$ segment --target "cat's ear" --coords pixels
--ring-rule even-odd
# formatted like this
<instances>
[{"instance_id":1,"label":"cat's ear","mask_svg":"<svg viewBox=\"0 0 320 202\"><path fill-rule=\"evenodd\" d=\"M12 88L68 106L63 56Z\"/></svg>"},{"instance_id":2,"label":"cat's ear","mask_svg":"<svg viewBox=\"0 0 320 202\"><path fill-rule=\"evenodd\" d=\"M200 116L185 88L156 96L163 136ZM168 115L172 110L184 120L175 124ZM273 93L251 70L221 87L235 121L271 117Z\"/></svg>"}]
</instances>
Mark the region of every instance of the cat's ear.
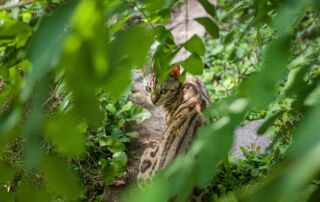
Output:
<instances>
[{"instance_id":1,"label":"cat's ear","mask_svg":"<svg viewBox=\"0 0 320 202\"><path fill-rule=\"evenodd\" d=\"M146 64L142 66L141 69L142 72L144 77L150 74L153 74L154 73L153 68L154 67L151 67L147 64Z\"/></svg>"},{"instance_id":2,"label":"cat's ear","mask_svg":"<svg viewBox=\"0 0 320 202\"><path fill-rule=\"evenodd\" d=\"M177 66L173 67L170 73L170 77L171 77L178 80L180 75L180 66Z\"/></svg>"},{"instance_id":3,"label":"cat's ear","mask_svg":"<svg viewBox=\"0 0 320 202\"><path fill-rule=\"evenodd\" d=\"M155 73L154 70L153 65L150 69L150 74L154 74Z\"/></svg>"}]
</instances>

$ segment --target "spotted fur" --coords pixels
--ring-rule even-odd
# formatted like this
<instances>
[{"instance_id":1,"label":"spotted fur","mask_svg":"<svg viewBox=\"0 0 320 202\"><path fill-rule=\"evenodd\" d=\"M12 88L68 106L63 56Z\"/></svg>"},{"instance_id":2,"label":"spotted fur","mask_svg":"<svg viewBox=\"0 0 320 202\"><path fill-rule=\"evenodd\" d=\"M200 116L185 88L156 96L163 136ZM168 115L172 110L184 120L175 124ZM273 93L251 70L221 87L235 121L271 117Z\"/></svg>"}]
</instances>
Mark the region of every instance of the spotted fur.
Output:
<instances>
[{"instance_id":1,"label":"spotted fur","mask_svg":"<svg viewBox=\"0 0 320 202\"><path fill-rule=\"evenodd\" d=\"M193 77L187 77L183 84L179 82L177 72L173 72L166 81L162 83L158 83L154 74L151 74L144 79L144 85L146 89L146 95L153 104L157 106L163 106L166 112L166 128L161 139L158 143L155 148L146 149L141 159L139 168L138 181L139 186L143 188L145 183L147 183L155 173L166 166L177 156L184 153L190 145L197 131L204 125L206 121L202 113L204 109L210 105L209 97L206 88L200 80Z\"/></svg>"}]
</instances>

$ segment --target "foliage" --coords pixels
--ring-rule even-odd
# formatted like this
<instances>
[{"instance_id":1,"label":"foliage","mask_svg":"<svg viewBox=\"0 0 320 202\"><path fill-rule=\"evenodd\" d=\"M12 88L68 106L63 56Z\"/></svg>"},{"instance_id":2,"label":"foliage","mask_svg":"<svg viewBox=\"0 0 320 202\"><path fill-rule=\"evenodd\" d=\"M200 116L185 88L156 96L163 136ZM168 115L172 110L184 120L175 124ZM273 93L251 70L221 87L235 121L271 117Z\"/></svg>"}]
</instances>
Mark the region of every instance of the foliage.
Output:
<instances>
[{"instance_id":1,"label":"foliage","mask_svg":"<svg viewBox=\"0 0 320 202\"><path fill-rule=\"evenodd\" d=\"M125 132L125 124L130 121L141 121L140 111L124 95L130 84L130 72L134 68L152 64L159 79L164 81L172 66L171 61L182 47L192 54L183 61L177 62L189 73L201 76L209 91L214 105L206 114L215 114L215 121L200 131L196 140L186 155L178 158L166 169L159 173L145 192L138 191L130 201L166 201L174 195L178 201L185 201L194 186L204 188L210 183L215 199L229 197L234 200L251 201L293 201L302 195L312 180L316 180L320 169L319 158L319 75L319 2L314 0L299 1L295 0L281 1L272 0L256 1L220 1L216 7L205 0L198 0L210 16L194 19L205 28L208 34L205 44L199 36L193 36L183 44L176 44L170 31L164 25L171 18L170 9L177 1L161 0L113 0L48 0L24 2L20 5L5 5L0 7L0 120L0 170L0 201L68 201L72 200L101 201L104 186L123 174L127 162L126 145L132 137ZM258 132L269 132L274 138L274 143L266 155L244 150L247 159L226 161L235 128L245 121L261 118L267 119ZM312 201L317 195L311 192L306 194Z\"/></svg>"}]
</instances>

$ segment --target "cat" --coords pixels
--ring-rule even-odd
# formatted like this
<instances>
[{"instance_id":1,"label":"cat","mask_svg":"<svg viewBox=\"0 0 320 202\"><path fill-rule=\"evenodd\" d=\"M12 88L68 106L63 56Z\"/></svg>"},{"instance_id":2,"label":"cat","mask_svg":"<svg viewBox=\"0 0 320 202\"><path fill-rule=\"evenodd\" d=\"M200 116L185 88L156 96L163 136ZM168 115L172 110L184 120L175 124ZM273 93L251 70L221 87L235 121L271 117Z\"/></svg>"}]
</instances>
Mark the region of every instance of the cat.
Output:
<instances>
[{"instance_id":1,"label":"cat","mask_svg":"<svg viewBox=\"0 0 320 202\"><path fill-rule=\"evenodd\" d=\"M146 183L150 180L155 173L165 167L177 156L185 153L198 130L205 125L206 119L203 114L204 109L208 107L210 104L208 93L203 83L199 79L189 76L188 75L183 83L179 82L180 67L175 67L172 70L167 80L163 82L159 82L153 72L143 78L143 83L146 96L152 104L159 107L162 106L165 111L166 128L162 136L159 141L155 143L153 148L149 148L145 150L141 158L138 175L138 184L142 189Z\"/></svg>"}]
</instances>

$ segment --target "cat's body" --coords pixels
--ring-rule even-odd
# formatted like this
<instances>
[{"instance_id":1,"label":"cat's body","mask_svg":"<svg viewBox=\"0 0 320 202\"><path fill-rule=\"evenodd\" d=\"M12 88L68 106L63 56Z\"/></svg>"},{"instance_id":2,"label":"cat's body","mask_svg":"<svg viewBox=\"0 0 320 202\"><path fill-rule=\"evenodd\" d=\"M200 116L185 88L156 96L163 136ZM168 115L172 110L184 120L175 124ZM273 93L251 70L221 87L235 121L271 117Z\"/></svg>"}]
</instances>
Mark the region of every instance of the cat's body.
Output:
<instances>
[{"instance_id":1,"label":"cat's body","mask_svg":"<svg viewBox=\"0 0 320 202\"><path fill-rule=\"evenodd\" d=\"M207 91L201 81L193 77L187 77L183 84L179 83L178 74L179 73L175 72L170 75L168 80L160 84L158 84L155 78L152 74L145 80L146 91L154 105L159 106L163 106L166 112L166 128L162 136L160 141L156 143L154 148L146 149L142 156L139 168L138 179L139 185L142 186L148 180L158 171L163 168L178 155L185 153L192 141L198 129L204 125L206 121L202 113L204 109L210 105L210 103Z\"/></svg>"}]
</instances>

